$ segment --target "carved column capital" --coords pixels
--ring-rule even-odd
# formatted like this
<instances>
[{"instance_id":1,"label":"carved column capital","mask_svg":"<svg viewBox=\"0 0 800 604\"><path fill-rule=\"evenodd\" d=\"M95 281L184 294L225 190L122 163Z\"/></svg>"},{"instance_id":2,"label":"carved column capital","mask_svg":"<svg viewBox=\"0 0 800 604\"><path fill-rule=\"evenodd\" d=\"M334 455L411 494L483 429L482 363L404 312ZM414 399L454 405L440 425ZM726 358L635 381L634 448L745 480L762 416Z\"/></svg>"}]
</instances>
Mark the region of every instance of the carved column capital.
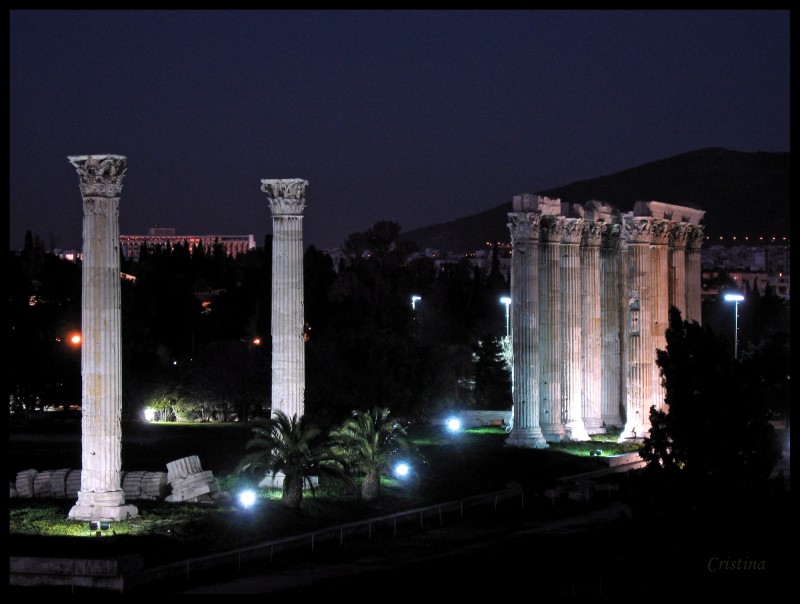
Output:
<instances>
[{"instance_id":1,"label":"carved column capital","mask_svg":"<svg viewBox=\"0 0 800 604\"><path fill-rule=\"evenodd\" d=\"M122 179L126 170L127 157L118 155L84 155L80 156L68 156L68 160L76 169L80 178L79 186L83 197L94 197L119 198L122 186Z\"/></svg>"},{"instance_id":2,"label":"carved column capital","mask_svg":"<svg viewBox=\"0 0 800 604\"><path fill-rule=\"evenodd\" d=\"M674 223L673 227L670 231L669 240L670 247L677 249L684 248L687 243L690 225L686 223L681 222L679 223Z\"/></svg>"},{"instance_id":3,"label":"carved column capital","mask_svg":"<svg viewBox=\"0 0 800 604\"><path fill-rule=\"evenodd\" d=\"M564 225L562 233L562 243L566 244L575 245L580 244L583 232L584 218L564 218Z\"/></svg>"},{"instance_id":4,"label":"carved column capital","mask_svg":"<svg viewBox=\"0 0 800 604\"><path fill-rule=\"evenodd\" d=\"M273 215L301 215L305 207L305 190L309 182L301 179L261 179L262 184L261 189L268 197L271 211Z\"/></svg>"},{"instance_id":5,"label":"carved column capital","mask_svg":"<svg viewBox=\"0 0 800 604\"><path fill-rule=\"evenodd\" d=\"M517 243L533 241L538 241L541 215L537 213L529 213L517 212L508 214L510 222L508 224L510 231L512 243Z\"/></svg>"},{"instance_id":6,"label":"carved column capital","mask_svg":"<svg viewBox=\"0 0 800 604\"><path fill-rule=\"evenodd\" d=\"M699 251L702 246L704 238L704 225L688 225L687 248L693 251Z\"/></svg>"},{"instance_id":7,"label":"carved column capital","mask_svg":"<svg viewBox=\"0 0 800 604\"><path fill-rule=\"evenodd\" d=\"M632 217L624 221L623 225L625 241L630 244L649 244L652 240L653 219L649 217Z\"/></svg>"},{"instance_id":8,"label":"carved column capital","mask_svg":"<svg viewBox=\"0 0 800 604\"><path fill-rule=\"evenodd\" d=\"M552 215L542 215L540 222L541 227L540 231L541 243L560 243L564 227L564 217Z\"/></svg>"},{"instance_id":9,"label":"carved column capital","mask_svg":"<svg viewBox=\"0 0 800 604\"><path fill-rule=\"evenodd\" d=\"M669 241L670 233L673 224L670 220L664 219L656 219L652 219L651 234L651 243L655 245L667 245Z\"/></svg>"},{"instance_id":10,"label":"carved column capital","mask_svg":"<svg viewBox=\"0 0 800 604\"><path fill-rule=\"evenodd\" d=\"M601 243L603 227L605 226L602 220L585 220L583 225L582 238L582 243L586 246L598 247Z\"/></svg>"},{"instance_id":11,"label":"carved column capital","mask_svg":"<svg viewBox=\"0 0 800 604\"><path fill-rule=\"evenodd\" d=\"M601 227L601 246L606 249L615 249L619 246L621 231L621 224L617 223L604 223Z\"/></svg>"}]
</instances>

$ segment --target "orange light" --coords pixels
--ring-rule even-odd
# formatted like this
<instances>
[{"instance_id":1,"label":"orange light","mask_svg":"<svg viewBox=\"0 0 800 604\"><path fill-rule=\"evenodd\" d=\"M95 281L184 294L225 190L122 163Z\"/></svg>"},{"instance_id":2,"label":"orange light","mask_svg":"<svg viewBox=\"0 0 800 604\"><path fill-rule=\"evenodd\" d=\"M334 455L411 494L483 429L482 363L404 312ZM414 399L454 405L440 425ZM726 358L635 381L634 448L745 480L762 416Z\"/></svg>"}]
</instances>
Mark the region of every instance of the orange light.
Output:
<instances>
[{"instance_id":1,"label":"orange light","mask_svg":"<svg viewBox=\"0 0 800 604\"><path fill-rule=\"evenodd\" d=\"M253 340L253 344L256 345L260 345L261 343L261 339L259 338L254 338Z\"/></svg>"},{"instance_id":2,"label":"orange light","mask_svg":"<svg viewBox=\"0 0 800 604\"><path fill-rule=\"evenodd\" d=\"M75 334L70 337L70 342L74 345L79 345L81 342L81 337L79 334Z\"/></svg>"}]
</instances>

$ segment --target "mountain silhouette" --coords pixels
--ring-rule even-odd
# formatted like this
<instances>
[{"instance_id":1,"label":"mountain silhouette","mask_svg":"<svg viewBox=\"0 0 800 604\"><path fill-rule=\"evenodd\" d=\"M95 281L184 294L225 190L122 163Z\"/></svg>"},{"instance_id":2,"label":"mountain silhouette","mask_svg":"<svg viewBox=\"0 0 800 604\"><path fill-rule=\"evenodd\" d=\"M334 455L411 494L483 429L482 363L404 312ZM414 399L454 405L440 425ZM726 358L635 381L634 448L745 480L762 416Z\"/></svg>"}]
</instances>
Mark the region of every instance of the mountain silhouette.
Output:
<instances>
[{"instance_id":1,"label":"mountain silhouette","mask_svg":"<svg viewBox=\"0 0 800 604\"><path fill-rule=\"evenodd\" d=\"M789 152L741 152L718 148L706 148L642 165L619 172L542 191L518 191L560 198L562 202L581 203L594 199L612 204L624 212L632 210L635 201L658 201L702 209L706 212L704 217L705 233L712 241L722 236L726 242L733 235L740 241L746 234L751 240L758 237L789 236ZM484 248L488 241L510 242L507 213L513 208L510 199L505 203L485 211L449 222L416 229L403 234L403 238L413 241L422 247L461 253Z\"/></svg>"}]
</instances>

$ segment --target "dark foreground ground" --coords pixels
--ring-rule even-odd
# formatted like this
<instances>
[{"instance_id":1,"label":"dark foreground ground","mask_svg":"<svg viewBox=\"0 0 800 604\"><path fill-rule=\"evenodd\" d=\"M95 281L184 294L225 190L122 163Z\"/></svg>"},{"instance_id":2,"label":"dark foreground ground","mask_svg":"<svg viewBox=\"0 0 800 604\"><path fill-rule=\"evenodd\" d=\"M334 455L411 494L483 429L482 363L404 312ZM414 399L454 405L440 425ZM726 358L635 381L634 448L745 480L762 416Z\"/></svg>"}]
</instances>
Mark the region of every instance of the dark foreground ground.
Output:
<instances>
[{"instance_id":1,"label":"dark foreground ground","mask_svg":"<svg viewBox=\"0 0 800 604\"><path fill-rule=\"evenodd\" d=\"M339 544L319 545L314 551L278 557L183 580L174 579L130 589L130 594L273 594L347 596L356 601L397 601L417 597L521 597L587 595L662 599L666 597L783 595L792 573L790 492L774 484L756 493L732 490L714 493L653 487L640 473L614 476L618 489L606 498L585 502L546 499L543 491L559 477L601 467L596 459L571 459L555 452L530 451L518 458L503 447L501 435L477 442L453 442L451 447L429 449L429 464L438 468L421 487L429 498L444 500L502 488L510 481L518 482L526 494L524 506L510 500L499 508L461 517L445 516L442 522ZM233 469L251 432L245 427L228 427L212 433L202 427L133 425L123 428L123 469L163 471L166 461L197 453L205 467L220 475ZM12 427L12 473L29 468L80 467L79 425L60 426ZM61 595L74 591L67 588L12 588L13 595ZM9 535L11 549L31 547L32 541ZM32 547L39 551L49 551L47 540L38 540Z\"/></svg>"}]
</instances>

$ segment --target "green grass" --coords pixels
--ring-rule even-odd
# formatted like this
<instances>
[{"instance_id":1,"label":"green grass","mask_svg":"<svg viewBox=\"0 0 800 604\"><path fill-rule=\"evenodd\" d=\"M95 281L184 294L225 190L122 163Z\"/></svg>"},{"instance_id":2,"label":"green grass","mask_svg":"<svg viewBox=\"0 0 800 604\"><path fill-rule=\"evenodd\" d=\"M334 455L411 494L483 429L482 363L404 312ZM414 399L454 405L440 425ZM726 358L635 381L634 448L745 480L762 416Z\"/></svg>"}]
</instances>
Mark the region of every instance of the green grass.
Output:
<instances>
[{"instance_id":1,"label":"green grass","mask_svg":"<svg viewBox=\"0 0 800 604\"><path fill-rule=\"evenodd\" d=\"M243 510L234 497L244 488L255 486L253 477L233 474L231 469L245 451L243 445L250 433L240 425L219 426L214 424L180 425L161 424L128 428L140 438L151 438L141 446L123 445L123 459L129 469L140 469L139 463L154 466L187 454L198 454L204 470L212 470L222 490L232 495L229 501L210 504L134 500L127 502L136 506L140 516L114 524L98 538L86 523L67 519L74 500L10 499L9 540L12 555L56 555L62 551L73 555L102 556L137 553L143 556L146 564L153 565L230 549L313 530L503 489L511 482L523 484L527 494L539 492L558 478L605 467L601 460L588 456L588 449L601 447L600 441L552 446L544 451L505 447L506 432L500 427L473 429L450 434L444 427L413 426L409 433L420 454L410 461L414 472L408 479L382 478L380 500L369 504L359 499L359 480L351 487L321 483L315 494L305 491L300 510L291 510L282 505L280 489L256 489L258 500L251 510ZM60 467L59 448L66 446L57 439L44 438L36 440L36 458L42 465L30 465L23 459L29 443L20 443L20 465L44 470Z\"/></svg>"}]
</instances>

